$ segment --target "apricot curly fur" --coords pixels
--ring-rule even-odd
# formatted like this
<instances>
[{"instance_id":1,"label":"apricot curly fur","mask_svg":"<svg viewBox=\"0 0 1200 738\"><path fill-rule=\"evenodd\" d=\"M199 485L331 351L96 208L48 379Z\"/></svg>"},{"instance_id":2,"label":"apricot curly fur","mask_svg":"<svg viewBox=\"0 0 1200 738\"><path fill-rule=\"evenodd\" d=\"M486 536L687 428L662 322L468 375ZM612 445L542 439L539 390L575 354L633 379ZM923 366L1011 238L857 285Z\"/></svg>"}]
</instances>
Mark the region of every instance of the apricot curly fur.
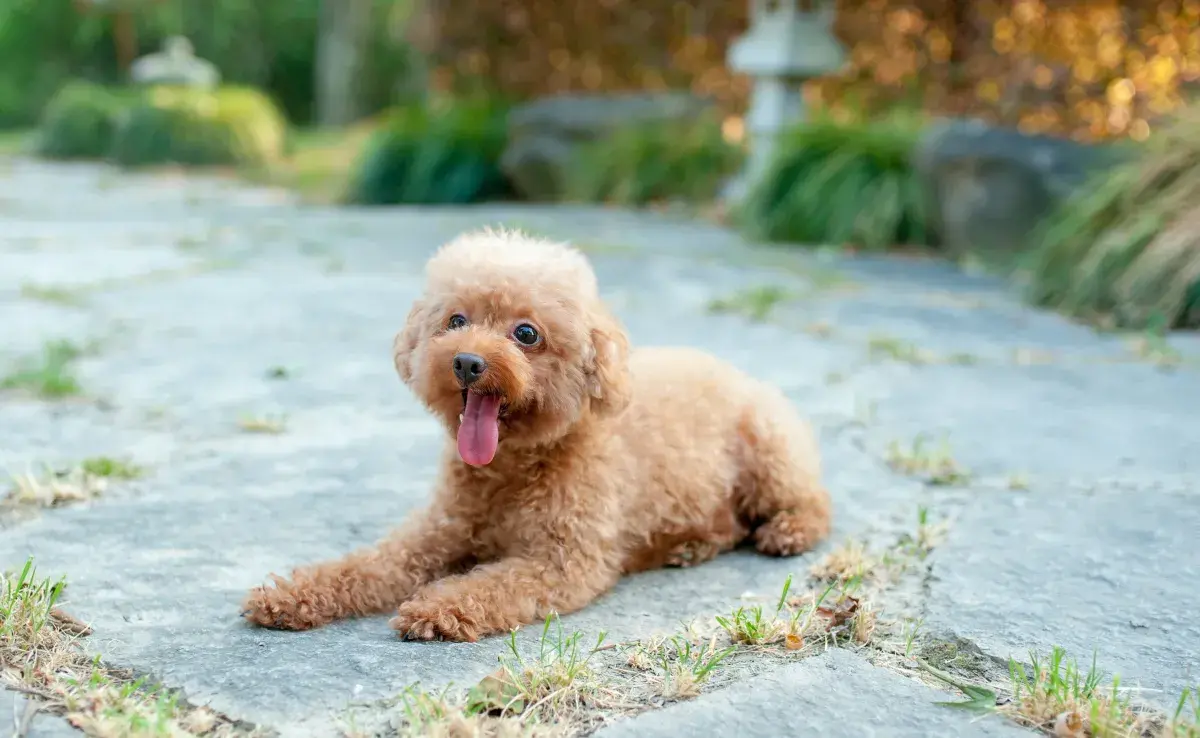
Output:
<instances>
[{"instance_id":1,"label":"apricot curly fur","mask_svg":"<svg viewBox=\"0 0 1200 738\"><path fill-rule=\"evenodd\" d=\"M471 641L538 620L553 611L563 614L583 608L610 589L625 574L666 566L695 566L750 540L763 555L790 556L807 551L829 534L831 513L813 433L781 392L704 353L687 348L631 348L622 326L600 298L594 273L583 254L567 246L508 231L465 233L439 249L426 266L426 286L392 345L398 376L446 428L447 440L434 493L427 507L378 544L333 561L303 567L250 592L243 607L247 621L268 628L305 630L343 618L396 612L390 626L405 639ZM450 366L459 351L485 356L489 368L476 386L504 397L499 443L494 459L484 467L469 466L460 459L455 442L464 394ZM520 322L534 326L542 338L534 347L519 345L510 335ZM455 314L466 317L467 326L448 325Z\"/></svg>"}]
</instances>

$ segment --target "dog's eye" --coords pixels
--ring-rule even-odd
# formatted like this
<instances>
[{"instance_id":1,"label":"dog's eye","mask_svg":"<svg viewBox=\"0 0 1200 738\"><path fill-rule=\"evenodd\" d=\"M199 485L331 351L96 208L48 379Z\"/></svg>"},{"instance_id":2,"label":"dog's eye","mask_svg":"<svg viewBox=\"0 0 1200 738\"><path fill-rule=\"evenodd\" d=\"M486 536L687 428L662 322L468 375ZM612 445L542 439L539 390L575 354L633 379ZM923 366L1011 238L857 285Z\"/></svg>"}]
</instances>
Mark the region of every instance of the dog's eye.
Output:
<instances>
[{"instance_id":1,"label":"dog's eye","mask_svg":"<svg viewBox=\"0 0 1200 738\"><path fill-rule=\"evenodd\" d=\"M450 318L447 324L448 329L453 330L465 327L468 323L466 317L460 314L453 314Z\"/></svg>"},{"instance_id":2,"label":"dog's eye","mask_svg":"<svg viewBox=\"0 0 1200 738\"><path fill-rule=\"evenodd\" d=\"M540 336L535 328L528 324L521 324L514 329L512 334L514 339L521 344L528 346L533 346L540 340Z\"/></svg>"}]
</instances>

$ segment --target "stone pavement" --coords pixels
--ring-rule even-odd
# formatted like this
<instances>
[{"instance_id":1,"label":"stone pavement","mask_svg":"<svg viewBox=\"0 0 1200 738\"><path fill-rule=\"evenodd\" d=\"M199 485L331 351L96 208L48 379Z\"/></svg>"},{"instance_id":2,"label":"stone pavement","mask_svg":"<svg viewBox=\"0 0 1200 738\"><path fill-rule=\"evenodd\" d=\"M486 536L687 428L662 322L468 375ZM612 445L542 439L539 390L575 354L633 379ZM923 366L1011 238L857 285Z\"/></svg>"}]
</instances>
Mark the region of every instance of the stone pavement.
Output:
<instances>
[{"instance_id":1,"label":"stone pavement","mask_svg":"<svg viewBox=\"0 0 1200 738\"><path fill-rule=\"evenodd\" d=\"M926 508L949 525L918 587L894 605L936 637L973 645L999 660L1061 645L1084 662L1097 650L1100 664L1163 705L1200 679L1200 421L1200 373L1193 364L1169 371L1136 356L1123 337L1102 335L1021 305L1002 285L931 260L851 258L747 246L727 230L671 217L587 208L500 207L355 210L299 207L282 193L215 179L117 175L102 167L11 162L0 165L0 368L60 337L92 348L77 364L85 398L48 402L11 393L0 395L0 465L12 471L103 455L132 458L151 473L94 501L0 523L0 568L18 566L32 552L42 572L68 575L69 611L96 629L86 644L110 663L153 675L198 703L289 736L330 735L347 703L372 703L410 684L469 684L492 670L503 643L423 644L398 641L378 617L299 634L250 629L238 617L239 601L266 573L342 553L379 536L425 498L441 433L394 376L389 345L419 287L423 261L437 245L466 228L501 223L573 240L590 253L603 287L636 343L685 343L709 350L786 389L819 429L837 518L829 548L849 538L890 542ZM993 717L982 721L932 703L956 698L839 649L798 663L763 662L751 680L724 680L699 697L605 727L607 735L782 735L1000 735L1022 731ZM819 553L782 562L737 552L695 569L653 572L626 579L610 596L563 621L570 628L623 640L674 629L682 619L728 612L745 593L775 594L790 571L802 578ZM930 486L885 464L890 442L908 444L922 434L946 440L971 479L959 486ZM790 295L765 321L709 310L713 299L762 304L773 289ZM247 414L287 418L283 434L246 434L236 423ZM33 299L33 286L64 289L76 304ZM1188 362L1200 355L1195 336L1173 341ZM41 719L37 734L56 735L66 727Z\"/></svg>"}]
</instances>

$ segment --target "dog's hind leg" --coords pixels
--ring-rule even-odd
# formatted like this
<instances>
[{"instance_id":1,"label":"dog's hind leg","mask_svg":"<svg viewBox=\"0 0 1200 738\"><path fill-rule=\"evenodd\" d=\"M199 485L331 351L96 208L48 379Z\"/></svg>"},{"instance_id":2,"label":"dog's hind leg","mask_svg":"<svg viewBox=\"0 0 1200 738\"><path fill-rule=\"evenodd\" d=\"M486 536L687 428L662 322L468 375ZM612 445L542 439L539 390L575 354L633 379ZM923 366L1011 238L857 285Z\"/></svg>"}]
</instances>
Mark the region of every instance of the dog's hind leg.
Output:
<instances>
[{"instance_id":1,"label":"dog's hind leg","mask_svg":"<svg viewBox=\"0 0 1200 738\"><path fill-rule=\"evenodd\" d=\"M831 523L831 505L829 496L820 479L821 469L818 446L810 427L793 409L787 398L775 388L764 387L747 407L739 425L742 467L735 495L738 513L752 529L756 548L761 553L777 556L792 556L811 549L829 534Z\"/></svg>"}]
</instances>

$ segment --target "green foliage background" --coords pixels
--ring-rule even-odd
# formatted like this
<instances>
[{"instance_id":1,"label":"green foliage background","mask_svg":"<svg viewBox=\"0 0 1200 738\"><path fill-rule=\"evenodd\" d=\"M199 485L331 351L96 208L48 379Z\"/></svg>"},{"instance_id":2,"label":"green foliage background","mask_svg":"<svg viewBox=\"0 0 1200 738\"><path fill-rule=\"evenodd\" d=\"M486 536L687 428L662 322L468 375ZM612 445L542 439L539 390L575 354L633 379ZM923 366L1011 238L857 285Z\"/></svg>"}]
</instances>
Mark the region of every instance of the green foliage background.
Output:
<instances>
[{"instance_id":1,"label":"green foliage background","mask_svg":"<svg viewBox=\"0 0 1200 738\"><path fill-rule=\"evenodd\" d=\"M736 215L740 225L755 239L812 244L853 245L879 251L899 244L930 245L932 240L922 189L910 157L920 135L922 118L902 110L883 118L845 122L822 118L798 126L781 139L770 168L749 194Z\"/></svg>"},{"instance_id":2,"label":"green foliage background","mask_svg":"<svg viewBox=\"0 0 1200 738\"><path fill-rule=\"evenodd\" d=\"M503 197L509 194L509 185L498 164L505 142L506 105L493 100L447 100L428 106L409 106L393 110L368 142L356 166L348 190L347 199L350 203L365 205L420 204L464 204Z\"/></svg>"},{"instance_id":3,"label":"green foliage background","mask_svg":"<svg viewBox=\"0 0 1200 738\"><path fill-rule=\"evenodd\" d=\"M1030 278L1026 293L1032 302L1105 327L1158 331L1177 328L1200 329L1200 123L1200 106L1182 111L1139 149L1138 155L1121 166L1094 176L1092 181L1038 225L1023 265Z\"/></svg>"},{"instance_id":4,"label":"green foliage background","mask_svg":"<svg viewBox=\"0 0 1200 738\"><path fill-rule=\"evenodd\" d=\"M195 45L197 55L216 63L225 82L263 89L294 123L304 123L312 119L315 59L320 0L129 0L134 3L139 55L158 51L165 36L183 34ZM73 0L0 0L0 127L26 126L35 122L46 103L67 81L78 78L104 84L125 83L116 66L111 16L94 10L81 10ZM367 67L361 80L369 113L381 110L397 100L397 88L411 70L411 55L402 40L396 37L406 2L375 0L376 14Z\"/></svg>"},{"instance_id":5,"label":"green foliage background","mask_svg":"<svg viewBox=\"0 0 1200 738\"><path fill-rule=\"evenodd\" d=\"M629 206L642 206L655 201L675 199L692 202L706 202L716 197L723 181L736 171L742 160L742 149L726 142L722 136L720 121L714 116L706 116L684 124L656 122L624 128L603 139L582 147L570 172L567 198L587 202L609 202Z\"/></svg>"}]
</instances>

